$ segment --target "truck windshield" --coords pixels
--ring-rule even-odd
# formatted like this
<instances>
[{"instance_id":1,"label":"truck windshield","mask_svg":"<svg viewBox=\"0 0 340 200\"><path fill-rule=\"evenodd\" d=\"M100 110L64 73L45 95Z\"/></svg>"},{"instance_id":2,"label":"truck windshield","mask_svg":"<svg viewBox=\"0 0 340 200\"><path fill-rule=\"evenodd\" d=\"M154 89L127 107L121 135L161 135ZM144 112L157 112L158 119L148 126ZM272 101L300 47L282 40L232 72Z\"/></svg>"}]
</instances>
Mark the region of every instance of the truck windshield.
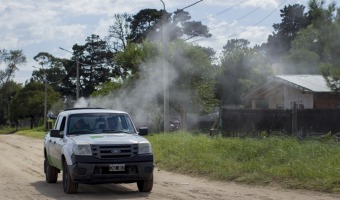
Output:
<instances>
[{"instance_id":1,"label":"truck windshield","mask_svg":"<svg viewBox=\"0 0 340 200\"><path fill-rule=\"evenodd\" d=\"M68 135L90 134L95 133L136 133L135 129L128 115L124 114L102 113L96 113L94 114L74 114L69 117Z\"/></svg>"}]
</instances>

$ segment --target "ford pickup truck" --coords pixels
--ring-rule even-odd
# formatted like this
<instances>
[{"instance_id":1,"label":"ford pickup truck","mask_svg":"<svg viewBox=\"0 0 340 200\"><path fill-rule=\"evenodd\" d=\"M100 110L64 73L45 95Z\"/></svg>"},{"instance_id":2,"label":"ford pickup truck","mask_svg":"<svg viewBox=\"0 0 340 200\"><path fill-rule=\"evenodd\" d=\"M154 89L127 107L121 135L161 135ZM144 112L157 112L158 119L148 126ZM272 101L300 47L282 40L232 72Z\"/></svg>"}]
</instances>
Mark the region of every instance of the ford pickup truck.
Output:
<instances>
[{"instance_id":1,"label":"ford pickup truck","mask_svg":"<svg viewBox=\"0 0 340 200\"><path fill-rule=\"evenodd\" d=\"M148 135L148 129L144 127L140 127L137 131L128 113L114 110L97 108L78 108L63 111L59 113L54 125L54 128L47 132L44 141L44 172L47 183L56 183L58 178L58 173L62 172L62 183L64 192L69 194L78 192L78 184L126 183L137 183L138 190L141 192L151 192L153 185L154 158L151 145L147 139L142 136Z\"/></svg>"}]
</instances>

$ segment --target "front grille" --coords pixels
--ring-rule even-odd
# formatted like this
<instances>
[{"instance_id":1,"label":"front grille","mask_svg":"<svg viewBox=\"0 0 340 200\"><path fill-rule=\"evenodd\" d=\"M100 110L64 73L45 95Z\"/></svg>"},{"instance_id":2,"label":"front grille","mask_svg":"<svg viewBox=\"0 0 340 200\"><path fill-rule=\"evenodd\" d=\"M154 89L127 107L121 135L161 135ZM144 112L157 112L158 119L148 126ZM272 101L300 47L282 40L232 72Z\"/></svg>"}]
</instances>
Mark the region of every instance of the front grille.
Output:
<instances>
[{"instance_id":1,"label":"front grille","mask_svg":"<svg viewBox=\"0 0 340 200\"><path fill-rule=\"evenodd\" d=\"M93 156L95 156L102 159L111 159L128 158L132 157L138 154L138 146L137 144L127 145L118 144L116 145L91 145L92 152Z\"/></svg>"}]
</instances>

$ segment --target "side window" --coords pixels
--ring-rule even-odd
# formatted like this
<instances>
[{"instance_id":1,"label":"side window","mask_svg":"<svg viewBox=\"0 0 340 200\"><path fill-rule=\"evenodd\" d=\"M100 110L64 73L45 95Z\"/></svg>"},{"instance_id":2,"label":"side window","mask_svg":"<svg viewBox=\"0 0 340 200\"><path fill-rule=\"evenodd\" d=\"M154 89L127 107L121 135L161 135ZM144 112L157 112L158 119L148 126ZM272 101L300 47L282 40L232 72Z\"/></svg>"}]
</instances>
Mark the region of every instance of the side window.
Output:
<instances>
[{"instance_id":1,"label":"side window","mask_svg":"<svg viewBox=\"0 0 340 200\"><path fill-rule=\"evenodd\" d=\"M62 121L60 127L60 131L64 131L65 127L66 119L65 115L62 119Z\"/></svg>"},{"instance_id":2,"label":"side window","mask_svg":"<svg viewBox=\"0 0 340 200\"><path fill-rule=\"evenodd\" d=\"M58 123L58 122L61 117L58 117L55 122L54 127L54 129L57 129L58 125L57 127Z\"/></svg>"},{"instance_id":3,"label":"side window","mask_svg":"<svg viewBox=\"0 0 340 200\"><path fill-rule=\"evenodd\" d=\"M57 120L56 120L54 129L60 130L60 126L63 116L58 116Z\"/></svg>"}]
</instances>

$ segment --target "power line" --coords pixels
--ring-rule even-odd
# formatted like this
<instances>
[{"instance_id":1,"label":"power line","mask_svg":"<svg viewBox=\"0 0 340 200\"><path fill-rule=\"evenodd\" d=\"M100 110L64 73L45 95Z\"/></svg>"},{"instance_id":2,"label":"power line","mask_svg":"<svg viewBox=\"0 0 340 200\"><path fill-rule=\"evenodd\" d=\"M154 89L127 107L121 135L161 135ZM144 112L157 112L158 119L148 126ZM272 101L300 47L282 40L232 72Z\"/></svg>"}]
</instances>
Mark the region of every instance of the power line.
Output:
<instances>
[{"instance_id":1,"label":"power line","mask_svg":"<svg viewBox=\"0 0 340 200\"><path fill-rule=\"evenodd\" d=\"M282 3L271 12L258 22L254 24L254 25L247 29L237 34L233 34L228 37L233 37L233 36L241 34L247 31L248 31L264 21L265 20L275 12L276 12L276 10L280 8L284 3L288 1L289 0L284 0Z\"/></svg>"},{"instance_id":2,"label":"power line","mask_svg":"<svg viewBox=\"0 0 340 200\"><path fill-rule=\"evenodd\" d=\"M232 34L228 36L225 36L228 38L236 36L248 31L256 26L261 23L269 17L278 9L286 2L289 0L285 0L281 2L274 10L264 17L259 21L250 27L246 29L245 30L238 33ZM197 39L191 42L195 42L200 41L206 39L212 40L216 40L218 39L204 38L201 38ZM249 13L244 16L239 19L241 19L245 17L246 15L250 15L250 13ZM253 9L253 11L251 11L251 13L255 11ZM256 10L258 8L254 9Z\"/></svg>"},{"instance_id":3,"label":"power line","mask_svg":"<svg viewBox=\"0 0 340 200\"><path fill-rule=\"evenodd\" d=\"M215 17L227 12L245 3L249 1L250 0L244 0L242 1L237 3L217 13L211 16L200 19L199 21L204 21L210 18L211 17Z\"/></svg>"},{"instance_id":4,"label":"power line","mask_svg":"<svg viewBox=\"0 0 340 200\"><path fill-rule=\"evenodd\" d=\"M190 7L203 1L204 0L200 0L196 2L185 7L181 9L178 10L183 10Z\"/></svg>"},{"instance_id":5,"label":"power line","mask_svg":"<svg viewBox=\"0 0 340 200\"><path fill-rule=\"evenodd\" d=\"M235 20L234 22L238 22L245 18L253 13L266 4L267 4L267 1L269 0L266 0L264 3L258 6L254 9L248 13ZM209 30L213 30L219 28L217 27L213 28L209 29ZM188 38L186 39L184 40L186 41L190 39L192 38Z\"/></svg>"},{"instance_id":6,"label":"power line","mask_svg":"<svg viewBox=\"0 0 340 200\"><path fill-rule=\"evenodd\" d=\"M236 20L238 22L245 18L253 13L261 7L266 4L267 4L267 2L268 0L265 1L265 2L251 11L245 15L242 16Z\"/></svg>"}]
</instances>

